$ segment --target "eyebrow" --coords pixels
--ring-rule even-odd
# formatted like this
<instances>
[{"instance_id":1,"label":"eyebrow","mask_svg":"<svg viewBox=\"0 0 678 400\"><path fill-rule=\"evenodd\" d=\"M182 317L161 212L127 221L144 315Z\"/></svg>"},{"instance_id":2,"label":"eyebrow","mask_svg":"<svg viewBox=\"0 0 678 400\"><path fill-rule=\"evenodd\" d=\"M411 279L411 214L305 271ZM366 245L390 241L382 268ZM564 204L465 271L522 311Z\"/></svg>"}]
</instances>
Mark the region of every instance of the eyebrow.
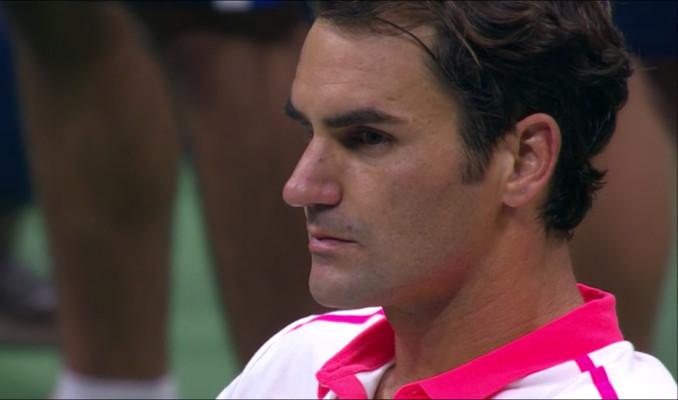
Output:
<instances>
[{"instance_id":1,"label":"eyebrow","mask_svg":"<svg viewBox=\"0 0 678 400\"><path fill-rule=\"evenodd\" d=\"M288 97L284 110L286 115L290 118L297 121L306 127L311 125L307 118L299 111L295 108L290 99Z\"/></svg>"},{"instance_id":2,"label":"eyebrow","mask_svg":"<svg viewBox=\"0 0 678 400\"><path fill-rule=\"evenodd\" d=\"M331 128L340 128L365 124L388 123L401 123L405 120L371 107L367 107L348 111L334 116L327 117L323 119L323 124ZM311 126L309 120L300 111L295 108L289 98L284 109L287 116L297 121L306 126Z\"/></svg>"}]
</instances>

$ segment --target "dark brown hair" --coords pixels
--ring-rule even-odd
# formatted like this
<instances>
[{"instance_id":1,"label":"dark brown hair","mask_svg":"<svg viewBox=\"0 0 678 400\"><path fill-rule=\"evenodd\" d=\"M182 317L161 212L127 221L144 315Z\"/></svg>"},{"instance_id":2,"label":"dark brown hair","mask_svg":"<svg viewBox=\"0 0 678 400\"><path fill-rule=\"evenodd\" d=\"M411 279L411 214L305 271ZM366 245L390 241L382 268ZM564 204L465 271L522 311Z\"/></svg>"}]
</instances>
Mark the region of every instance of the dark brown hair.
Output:
<instances>
[{"instance_id":1,"label":"dark brown hair","mask_svg":"<svg viewBox=\"0 0 678 400\"><path fill-rule=\"evenodd\" d=\"M427 63L444 89L451 94L461 108L462 121L460 128L468 161L463 175L469 181L481 179L498 140L514 128L516 122L533 113L542 112L551 115L561 127L561 150L546 203L542 206L541 215L548 233L556 232L569 236L591 206L593 193L601 186L604 173L591 166L591 158L602 150L609 140L615 127L616 113L626 101L627 93L626 81L631 72L622 36L612 23L609 2L577 1L335 1L316 4L317 17L343 29L362 30L376 34L404 33L421 45L428 55ZM422 24L435 29L435 41L428 47L409 30Z\"/></svg>"}]
</instances>

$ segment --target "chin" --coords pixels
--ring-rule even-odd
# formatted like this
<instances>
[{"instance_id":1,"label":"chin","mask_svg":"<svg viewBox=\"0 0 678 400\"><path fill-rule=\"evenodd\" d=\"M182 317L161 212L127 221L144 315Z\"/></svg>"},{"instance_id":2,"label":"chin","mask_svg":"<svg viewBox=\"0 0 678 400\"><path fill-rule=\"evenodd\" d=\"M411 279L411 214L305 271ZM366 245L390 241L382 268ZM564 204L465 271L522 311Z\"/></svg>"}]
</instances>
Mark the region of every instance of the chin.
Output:
<instances>
[{"instance_id":1,"label":"chin","mask_svg":"<svg viewBox=\"0 0 678 400\"><path fill-rule=\"evenodd\" d=\"M354 303L349 301L345 297L337 293L336 294L336 290L325 290L328 288L314 288L314 284L311 284L311 295L316 302L321 305L328 308L342 309L357 308L352 304Z\"/></svg>"},{"instance_id":2,"label":"chin","mask_svg":"<svg viewBox=\"0 0 678 400\"><path fill-rule=\"evenodd\" d=\"M332 283L332 281L314 282L312 278L309 287L312 296L317 303L325 307L339 309L350 309L361 308L379 305L377 301L371 296L373 293L369 291L361 291L357 285Z\"/></svg>"},{"instance_id":3,"label":"chin","mask_svg":"<svg viewBox=\"0 0 678 400\"><path fill-rule=\"evenodd\" d=\"M309 286L310 292L315 301L324 307L342 309L362 308L379 305L379 299L376 295L378 291L374 285L368 284L371 280L369 275L362 273L366 268L359 263L346 263L328 262L328 260L321 260L313 259L309 280Z\"/></svg>"}]
</instances>

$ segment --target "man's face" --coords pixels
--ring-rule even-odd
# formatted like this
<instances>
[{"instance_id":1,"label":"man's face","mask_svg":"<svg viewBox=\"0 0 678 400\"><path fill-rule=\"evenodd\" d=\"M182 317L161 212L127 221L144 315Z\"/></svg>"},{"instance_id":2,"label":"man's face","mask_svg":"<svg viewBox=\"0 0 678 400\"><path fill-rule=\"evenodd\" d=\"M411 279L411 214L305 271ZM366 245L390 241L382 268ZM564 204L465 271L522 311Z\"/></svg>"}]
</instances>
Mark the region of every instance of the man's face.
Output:
<instances>
[{"instance_id":1,"label":"man's face","mask_svg":"<svg viewBox=\"0 0 678 400\"><path fill-rule=\"evenodd\" d=\"M463 184L461 177L465 158L457 126L458 118L453 100L439 89L425 66L423 50L407 37L346 32L321 20L312 27L305 42L293 85L288 112L312 132L311 139L282 193L286 202L305 209L312 262L310 277L310 292L319 303L332 307L434 303L452 295L464 276L491 240L493 226L498 210L498 181L489 173L481 183ZM426 31L418 31L419 36L426 40Z\"/></svg>"}]
</instances>

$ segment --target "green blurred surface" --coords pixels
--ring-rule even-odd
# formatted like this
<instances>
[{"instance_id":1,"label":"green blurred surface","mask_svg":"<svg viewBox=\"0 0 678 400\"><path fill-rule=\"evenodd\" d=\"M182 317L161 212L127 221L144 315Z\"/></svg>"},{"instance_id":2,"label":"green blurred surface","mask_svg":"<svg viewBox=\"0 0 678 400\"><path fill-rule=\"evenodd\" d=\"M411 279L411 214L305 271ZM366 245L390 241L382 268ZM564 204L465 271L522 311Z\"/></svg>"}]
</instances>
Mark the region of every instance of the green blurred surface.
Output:
<instances>
[{"instance_id":1,"label":"green blurred surface","mask_svg":"<svg viewBox=\"0 0 678 400\"><path fill-rule=\"evenodd\" d=\"M207 249L194 177L190 168L185 167L181 170L175 211L172 263L173 273L173 286L170 329L171 339L171 368L178 382L180 395L185 398L214 398L236 373L238 368L218 302ZM59 370L59 357L56 349L47 347L27 347L0 345L0 398L47 398ZM676 377L676 256L674 250L663 296L664 300L660 312L655 352ZM28 209L24 215L16 246L16 253L19 259L36 266L40 273L49 274L49 258L40 216L36 209Z\"/></svg>"},{"instance_id":2,"label":"green blurred surface","mask_svg":"<svg viewBox=\"0 0 678 400\"><path fill-rule=\"evenodd\" d=\"M669 269L665 282L655 333L653 353L658 356L671 372L675 380L678 375L678 345L677 341L678 335L677 307L678 288L678 278L677 274L678 266L678 258L676 254L676 249L674 246L670 260Z\"/></svg>"},{"instance_id":3,"label":"green blurred surface","mask_svg":"<svg viewBox=\"0 0 678 400\"><path fill-rule=\"evenodd\" d=\"M220 306L210 258L208 252L195 179L189 168L183 168L180 175L178 196L176 200L172 257L173 273L171 334L172 368L178 380L181 396L188 398L214 398L237 373L239 368L226 327L225 316Z\"/></svg>"},{"instance_id":4,"label":"green blurred surface","mask_svg":"<svg viewBox=\"0 0 678 400\"><path fill-rule=\"evenodd\" d=\"M47 398L53 386L59 361L56 349L52 348L42 347L0 346L0 398Z\"/></svg>"}]
</instances>

